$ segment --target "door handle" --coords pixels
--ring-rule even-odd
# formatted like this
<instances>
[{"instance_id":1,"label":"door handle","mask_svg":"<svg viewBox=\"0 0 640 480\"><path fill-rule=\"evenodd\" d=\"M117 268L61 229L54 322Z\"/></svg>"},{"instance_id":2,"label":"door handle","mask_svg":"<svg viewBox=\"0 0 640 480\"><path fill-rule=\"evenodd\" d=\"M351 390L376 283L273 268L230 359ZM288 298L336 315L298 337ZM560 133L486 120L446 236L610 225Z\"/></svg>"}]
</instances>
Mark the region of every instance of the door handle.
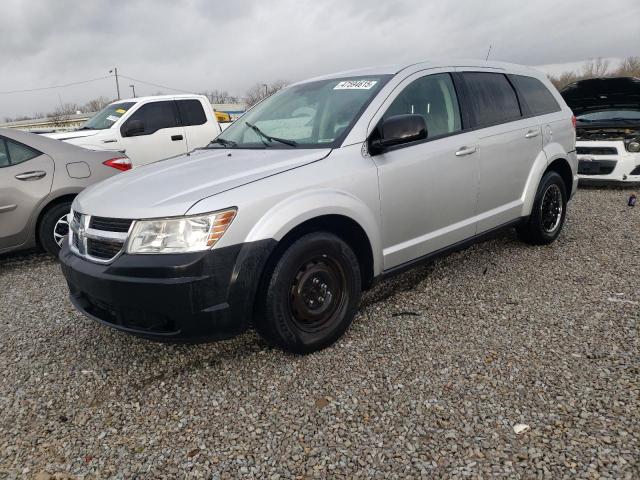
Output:
<instances>
[{"instance_id":1,"label":"door handle","mask_svg":"<svg viewBox=\"0 0 640 480\"><path fill-rule=\"evenodd\" d=\"M171 138L172 141L178 141L183 140L183 135L172 135Z\"/></svg>"},{"instance_id":2,"label":"door handle","mask_svg":"<svg viewBox=\"0 0 640 480\"><path fill-rule=\"evenodd\" d=\"M478 151L476 146L469 147L463 146L458 149L455 153L456 156L463 156L472 154Z\"/></svg>"},{"instance_id":3,"label":"door handle","mask_svg":"<svg viewBox=\"0 0 640 480\"><path fill-rule=\"evenodd\" d=\"M25 172L15 175L15 178L19 180L26 181L31 181L38 180L46 176L46 172L42 171L28 171L30 172Z\"/></svg>"},{"instance_id":4,"label":"door handle","mask_svg":"<svg viewBox=\"0 0 640 480\"><path fill-rule=\"evenodd\" d=\"M525 138L533 138L538 136L540 132L538 131L540 130L530 130L525 134Z\"/></svg>"},{"instance_id":5,"label":"door handle","mask_svg":"<svg viewBox=\"0 0 640 480\"><path fill-rule=\"evenodd\" d=\"M17 206L16 204L14 204L10 205L0 206L0 213L9 212L14 210L18 207Z\"/></svg>"}]
</instances>

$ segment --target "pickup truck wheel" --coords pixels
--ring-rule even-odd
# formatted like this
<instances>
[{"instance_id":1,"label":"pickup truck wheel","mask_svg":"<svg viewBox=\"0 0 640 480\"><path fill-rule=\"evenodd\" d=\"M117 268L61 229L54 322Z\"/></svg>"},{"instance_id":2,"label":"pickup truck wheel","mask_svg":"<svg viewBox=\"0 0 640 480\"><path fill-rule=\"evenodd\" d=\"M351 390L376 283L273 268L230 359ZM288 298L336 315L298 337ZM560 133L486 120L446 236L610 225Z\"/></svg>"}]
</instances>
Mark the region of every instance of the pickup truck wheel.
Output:
<instances>
[{"instance_id":1,"label":"pickup truck wheel","mask_svg":"<svg viewBox=\"0 0 640 480\"><path fill-rule=\"evenodd\" d=\"M69 231L69 226L67 220L67 215L70 211L71 207L71 202L64 202L55 205L47 210L43 215L38 226L38 236L40 244L47 252L53 256L57 256L61 246Z\"/></svg>"},{"instance_id":2,"label":"pickup truck wheel","mask_svg":"<svg viewBox=\"0 0 640 480\"><path fill-rule=\"evenodd\" d=\"M552 243L560 234L565 220L567 208L567 196L565 184L561 176L553 170L544 175L539 185L531 214L525 223L517 228L517 232L520 239L529 244L540 245Z\"/></svg>"},{"instance_id":3,"label":"pickup truck wheel","mask_svg":"<svg viewBox=\"0 0 640 480\"><path fill-rule=\"evenodd\" d=\"M317 232L303 236L287 248L276 263L270 278L262 292L255 324L258 331L264 339L288 352L304 354L319 350L332 344L346 331L355 316L361 295L361 278L358 260L351 248L334 234Z\"/></svg>"}]
</instances>

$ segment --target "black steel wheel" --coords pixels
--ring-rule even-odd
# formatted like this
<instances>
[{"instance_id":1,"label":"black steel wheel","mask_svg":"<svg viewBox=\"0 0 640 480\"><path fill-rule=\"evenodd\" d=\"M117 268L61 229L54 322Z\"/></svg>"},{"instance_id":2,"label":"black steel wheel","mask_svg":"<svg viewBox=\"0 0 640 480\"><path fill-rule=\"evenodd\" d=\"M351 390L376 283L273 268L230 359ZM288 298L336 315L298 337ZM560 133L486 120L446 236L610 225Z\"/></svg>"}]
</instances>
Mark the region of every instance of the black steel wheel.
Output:
<instances>
[{"instance_id":1,"label":"black steel wheel","mask_svg":"<svg viewBox=\"0 0 640 480\"><path fill-rule=\"evenodd\" d=\"M353 251L342 239L330 233L319 232L308 234L298 239L286 249L275 263L263 288L259 293L257 314L255 324L258 331L268 342L290 352L304 354L324 348L337 340L350 325L356 313L361 293L361 281L359 264Z\"/></svg>"}]
</instances>

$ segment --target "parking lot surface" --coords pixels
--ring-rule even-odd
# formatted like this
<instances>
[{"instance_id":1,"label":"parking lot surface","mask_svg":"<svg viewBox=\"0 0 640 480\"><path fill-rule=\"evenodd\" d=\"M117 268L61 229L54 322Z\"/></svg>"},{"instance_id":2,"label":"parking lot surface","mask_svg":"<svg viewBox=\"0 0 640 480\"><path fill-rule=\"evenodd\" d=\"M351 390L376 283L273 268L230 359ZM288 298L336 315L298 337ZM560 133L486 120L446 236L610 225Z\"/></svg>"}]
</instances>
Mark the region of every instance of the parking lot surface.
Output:
<instances>
[{"instance_id":1,"label":"parking lot surface","mask_svg":"<svg viewBox=\"0 0 640 480\"><path fill-rule=\"evenodd\" d=\"M110 330L76 313L67 298L67 291L57 263L42 254L0 256L0 477L17 478L173 478L406 478L437 477L640 478L640 365L638 323L640 319L640 207L625 206L630 190L588 190L580 190L569 208L568 222L558 242L545 248L522 245L511 231L378 285L365 299L351 330L335 346L306 357L291 356L268 347L253 333L222 343L174 346L152 343Z\"/></svg>"}]
</instances>

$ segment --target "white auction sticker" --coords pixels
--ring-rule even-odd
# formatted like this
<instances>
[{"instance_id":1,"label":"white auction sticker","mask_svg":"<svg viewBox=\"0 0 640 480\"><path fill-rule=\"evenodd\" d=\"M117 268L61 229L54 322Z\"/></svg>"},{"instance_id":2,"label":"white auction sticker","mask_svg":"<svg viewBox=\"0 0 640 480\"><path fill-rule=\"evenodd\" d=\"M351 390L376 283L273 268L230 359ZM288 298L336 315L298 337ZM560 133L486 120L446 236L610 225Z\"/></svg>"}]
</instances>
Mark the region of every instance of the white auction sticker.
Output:
<instances>
[{"instance_id":1,"label":"white auction sticker","mask_svg":"<svg viewBox=\"0 0 640 480\"><path fill-rule=\"evenodd\" d=\"M377 82L376 80L351 80L349 81L343 81L338 83L334 88L334 90L347 89L365 89L367 90L372 88Z\"/></svg>"},{"instance_id":2,"label":"white auction sticker","mask_svg":"<svg viewBox=\"0 0 640 480\"><path fill-rule=\"evenodd\" d=\"M106 120L113 122L114 122L118 121L120 117L113 115L108 115L110 116L106 117Z\"/></svg>"}]
</instances>

